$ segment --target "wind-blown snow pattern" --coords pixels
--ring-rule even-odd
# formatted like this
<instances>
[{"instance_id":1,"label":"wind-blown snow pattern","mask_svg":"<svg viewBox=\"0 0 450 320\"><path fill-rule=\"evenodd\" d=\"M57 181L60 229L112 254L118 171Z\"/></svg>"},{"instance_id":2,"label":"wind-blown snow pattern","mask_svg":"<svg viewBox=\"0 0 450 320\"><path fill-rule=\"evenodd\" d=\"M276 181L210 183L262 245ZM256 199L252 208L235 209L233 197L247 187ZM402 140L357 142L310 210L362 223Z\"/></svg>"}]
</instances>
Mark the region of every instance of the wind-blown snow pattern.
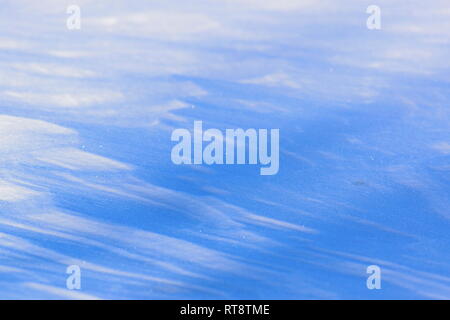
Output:
<instances>
[{"instance_id":1,"label":"wind-blown snow pattern","mask_svg":"<svg viewBox=\"0 0 450 320\"><path fill-rule=\"evenodd\" d=\"M0 299L449 299L450 291L450 8L448 0L376 0L381 10L381 30L369 30L366 25L368 2L353 0L263 0L125 1L87 0L2 0L0 15ZM178 127L191 130L195 120L201 120L206 128L280 128L280 169L277 175L261 176L255 165L174 165L171 160L171 132ZM66 289L66 269L70 264L81 267L81 290ZM66 25L68 5L81 7L81 30L69 30ZM381 267L381 289L369 290L366 284L370 264Z\"/></svg>"}]
</instances>

